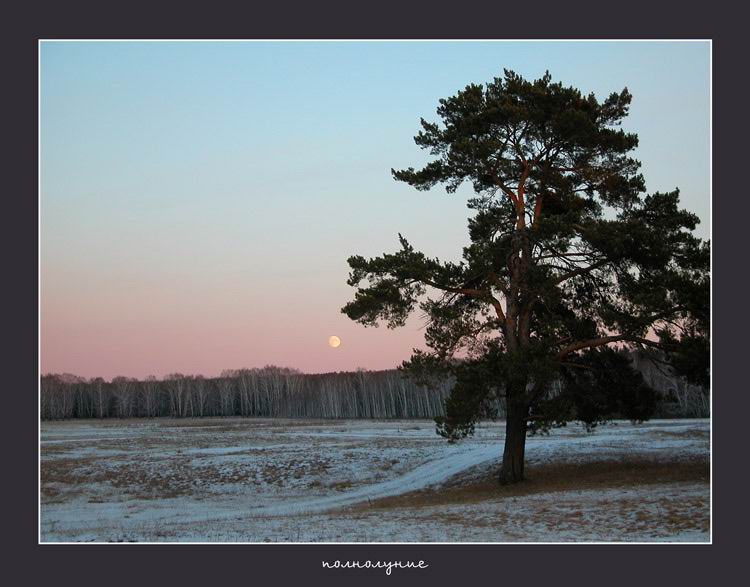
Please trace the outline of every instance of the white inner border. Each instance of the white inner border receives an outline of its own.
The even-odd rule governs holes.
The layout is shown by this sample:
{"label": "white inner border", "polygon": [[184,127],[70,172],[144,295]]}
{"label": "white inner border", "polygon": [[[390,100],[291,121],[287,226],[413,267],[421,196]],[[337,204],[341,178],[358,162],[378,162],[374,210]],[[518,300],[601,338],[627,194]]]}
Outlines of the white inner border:
{"label": "white inner border", "polygon": [[[38,347],[38,411],[41,405],[41,193],[42,186],[41,174],[41,43],[68,42],[112,42],[131,43],[138,42],[153,43],[208,42],[212,43],[251,42],[273,43],[277,42],[316,43],[381,42],[386,43],[401,42],[472,43],[481,42],[514,43],[555,42],[559,43],[578,42],[660,42],[709,43],[709,239],[712,239],[713,219],[713,152],[713,39],[518,39],[304,39],[122,39],[38,39],[38,156]],[[39,414],[38,422],[38,545],[137,545],[141,544],[160,545],[205,545],[228,544],[278,545],[306,544],[313,545],[337,544],[344,545],[411,545],[415,544],[432,545],[489,545],[493,544],[528,545],[584,545],[595,544],[618,545],[655,545],[686,544],[713,545],[713,389],[710,393],[710,515],[709,542],[610,542],[596,541],[574,542],[360,542],[289,542],[275,543],[253,542],[137,542],[133,543],[95,542],[91,543],[73,542],[41,542],[41,418]],[[713,341],[713,306],[711,302],[710,315],[711,319],[710,336]],[[710,364],[710,373],[713,373],[713,346],[711,343]],[[713,266],[713,246],[710,255],[710,272]],[[711,301],[713,297],[713,279],[711,285]]]}

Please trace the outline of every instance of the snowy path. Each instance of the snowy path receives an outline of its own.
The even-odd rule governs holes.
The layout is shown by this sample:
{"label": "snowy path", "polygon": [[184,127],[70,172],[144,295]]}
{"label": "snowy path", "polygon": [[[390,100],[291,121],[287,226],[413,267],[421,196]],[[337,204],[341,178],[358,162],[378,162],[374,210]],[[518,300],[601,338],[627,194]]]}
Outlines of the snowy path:
{"label": "snowy path", "polygon": [[318,513],[349,506],[371,500],[398,495],[426,488],[444,481],[465,470],[488,461],[499,458],[499,447],[493,444],[442,456],[419,466],[399,477],[381,482],[364,486],[342,494],[326,496],[315,499],[262,507],[253,511],[252,515],[270,516],[289,515],[304,513]]}

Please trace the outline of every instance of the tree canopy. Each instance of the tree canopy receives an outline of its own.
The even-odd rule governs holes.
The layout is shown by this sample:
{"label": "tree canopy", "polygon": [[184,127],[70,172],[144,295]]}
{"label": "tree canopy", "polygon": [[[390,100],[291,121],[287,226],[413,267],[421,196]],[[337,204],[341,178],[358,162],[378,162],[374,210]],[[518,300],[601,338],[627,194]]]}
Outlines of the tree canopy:
{"label": "tree canopy", "polygon": [[370,327],[384,321],[390,328],[401,326],[417,306],[427,316],[426,341],[429,351],[416,351],[403,367],[418,378],[451,373],[457,381],[437,430],[453,440],[470,432],[491,398],[504,398],[508,407],[508,430],[502,477],[513,482],[523,476],[523,448],[516,447],[515,463],[507,461],[509,436],[525,436],[526,430],[576,418],[592,424],[615,414],[636,419],[647,418],[654,404],[653,393],[616,350],[636,347],[652,349],[656,360],[670,363],[693,381],[708,384],[709,276],[710,247],[693,233],[699,217],[680,208],[679,191],[647,194],[639,162],[631,155],[638,144],[637,136],[620,128],[633,98],[626,88],[601,100],[554,81],[549,74],[531,82],[509,70],[485,85],[473,84],[438,103],[439,122],[422,121],[414,142],[433,157],[422,169],[392,170],[393,177],[423,191],[441,184],[451,194],[467,181],[473,188],[468,226],[470,241],[459,262],[444,262],[415,250],[402,234],[398,251],[373,258],[350,256],[349,284],[356,288],[354,299],[341,310],[352,319]]}

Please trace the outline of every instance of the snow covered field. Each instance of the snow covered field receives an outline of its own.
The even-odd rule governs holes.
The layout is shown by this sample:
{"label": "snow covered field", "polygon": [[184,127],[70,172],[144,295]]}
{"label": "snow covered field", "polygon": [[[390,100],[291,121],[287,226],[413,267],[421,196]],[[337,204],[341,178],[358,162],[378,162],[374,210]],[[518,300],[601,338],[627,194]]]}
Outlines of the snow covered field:
{"label": "snow covered field", "polygon": [[502,447],[503,423],[482,423],[474,437],[452,446],[435,434],[432,421],[323,421],[220,418],[43,422],[41,440],[41,541],[155,541],[332,542],[673,541],[709,541],[709,420],[660,420],[637,425],[619,421],[590,434],[575,424],[527,442],[527,483],[501,489],[492,479]]}

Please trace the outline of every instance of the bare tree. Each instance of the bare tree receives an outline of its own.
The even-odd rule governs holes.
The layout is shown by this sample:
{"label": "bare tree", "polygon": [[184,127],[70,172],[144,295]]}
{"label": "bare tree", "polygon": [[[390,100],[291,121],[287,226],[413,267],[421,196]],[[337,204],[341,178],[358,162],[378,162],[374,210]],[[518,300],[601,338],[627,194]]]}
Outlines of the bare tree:
{"label": "bare tree", "polygon": [[135,395],[134,393],[136,386],[137,380],[121,376],[117,376],[112,381],[113,389],[116,402],[116,406],[117,416],[121,418],[131,417],[133,414],[133,407]]}

